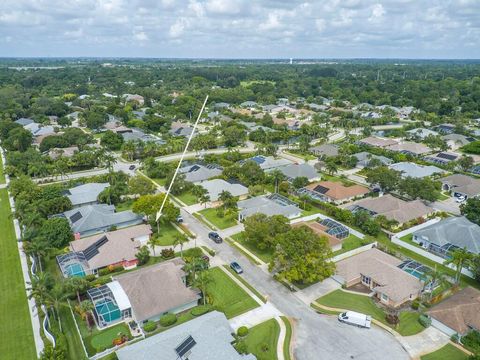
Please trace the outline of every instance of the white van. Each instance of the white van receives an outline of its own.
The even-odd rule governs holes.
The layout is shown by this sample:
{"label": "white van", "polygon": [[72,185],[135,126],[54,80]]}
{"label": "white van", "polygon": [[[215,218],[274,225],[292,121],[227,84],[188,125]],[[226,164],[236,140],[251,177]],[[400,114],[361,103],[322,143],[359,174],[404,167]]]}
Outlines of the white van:
{"label": "white van", "polygon": [[371,316],[351,311],[347,311],[338,315],[338,320],[345,323],[358,326],[361,327],[370,328],[371,326]]}

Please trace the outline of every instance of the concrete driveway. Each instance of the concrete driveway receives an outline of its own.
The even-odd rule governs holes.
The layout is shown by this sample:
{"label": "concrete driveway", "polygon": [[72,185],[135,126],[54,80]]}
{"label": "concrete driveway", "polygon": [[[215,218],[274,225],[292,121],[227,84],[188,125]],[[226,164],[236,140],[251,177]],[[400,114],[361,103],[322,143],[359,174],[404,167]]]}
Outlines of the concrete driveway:
{"label": "concrete driveway", "polygon": [[315,300],[322,296],[327,294],[337,289],[341,288],[340,284],[331,278],[328,278],[321,282],[312,285],[302,290],[296,292],[295,295],[308,306]]}
{"label": "concrete driveway", "polygon": [[[218,257],[222,258],[224,262],[238,261],[244,270],[242,276],[261,293],[267,296],[269,301],[281,312],[287,316],[296,320],[295,329],[294,349],[295,358],[299,360],[338,360],[347,359],[384,360],[387,356],[389,360],[400,360],[409,359],[408,354],[400,344],[390,333],[375,327],[371,329],[362,329],[340,323],[332,316],[319,315],[297,296],[272,278],[272,276],[253,264],[237,250],[226,243],[218,244],[208,240],[207,236],[209,229],[191,215],[181,209],[185,225],[189,226],[192,231],[197,234],[197,243],[206,245],[215,250]],[[322,285],[318,285],[318,288],[312,288],[310,296],[314,296],[321,291]],[[323,287],[328,288],[328,281]]]}
{"label": "concrete driveway", "polygon": [[431,207],[438,211],[442,211],[450,213],[456,215],[460,215],[460,204],[455,201],[453,197],[450,197],[449,199],[441,201],[437,201],[430,204]]}

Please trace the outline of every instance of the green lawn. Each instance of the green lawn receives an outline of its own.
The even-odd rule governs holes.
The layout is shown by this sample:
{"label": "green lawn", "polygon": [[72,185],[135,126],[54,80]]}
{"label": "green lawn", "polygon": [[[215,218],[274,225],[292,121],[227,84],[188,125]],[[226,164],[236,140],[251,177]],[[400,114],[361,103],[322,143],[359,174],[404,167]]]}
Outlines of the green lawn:
{"label": "green lawn", "polygon": [[[373,300],[366,296],[348,293],[341,290],[336,290],[316,300],[319,304],[334,308],[346,309],[370,315],[375,319],[389,326],[385,319],[385,315],[384,311],[375,305]],[[413,335],[424,330],[423,326],[418,321],[419,313],[403,312],[400,315],[400,323],[396,329],[401,335],[406,336]]]}
{"label": "green lawn", "polygon": [[235,272],[227,265],[223,265],[224,268],[228,271],[234,276],[245,286],[253,293],[262,301],[265,303],[267,302],[267,299],[256,289],[249,283],[240,275]]}
{"label": "green lawn", "polygon": [[1,231],[0,240],[0,284],[2,284],[3,291],[0,302],[0,352],[2,359],[8,360],[27,359],[37,359],[30,316],[27,301],[18,251],[8,198],[7,190],[3,188],[0,192],[0,227]]}
{"label": "green lawn", "polygon": [[207,292],[211,299],[213,307],[224,313],[229,319],[244,313],[259,306],[260,305],[256,302],[226,274],[219,268],[213,268],[209,270],[213,281],[208,286]]}
{"label": "green lawn", "polygon": [[156,227],[152,228],[153,233],[152,236],[158,239],[158,245],[161,246],[168,246],[173,245],[173,244],[175,240],[175,235],[179,234],[179,232],[170,222],[166,223],[160,224],[160,234],[157,233],[157,231]]}
{"label": "green lawn", "polygon": [[153,178],[152,180],[156,183],[161,186],[165,186],[166,184],[166,180],[168,179],[164,178]]}
{"label": "green lawn", "polygon": [[257,360],[277,360],[277,351],[276,351],[280,328],[275,319],[271,319],[255,326],[249,329],[249,332],[244,341],[247,347],[248,352],[256,356]]}
{"label": "green lawn", "polygon": [[188,191],[179,195],[175,195],[175,197],[187,205],[193,205],[198,203],[197,197],[190,191]]}
{"label": "green lawn", "polygon": [[309,210],[302,210],[301,217],[303,217],[311,215],[319,214],[320,212],[320,210],[314,206],[311,206]]}
{"label": "green lawn", "polygon": [[[77,330],[70,309],[67,304],[63,304],[65,305],[60,307],[61,318],[63,335],[65,336],[67,347],[66,355],[68,360],[83,360],[87,358],[84,351],[81,340],[80,335]],[[51,324],[54,324],[53,320]]]}
{"label": "green lawn", "polygon": [[334,252],[334,255],[338,255],[357,248],[367,244],[371,242],[370,241],[366,239],[361,239],[356,236],[352,234],[350,234],[347,238],[343,240],[341,249]]}
{"label": "green lawn", "polygon": [[309,160],[314,160],[318,158],[312,154],[299,152],[292,150],[289,151],[284,151],[284,153],[297,157],[301,158],[308,161]]}
{"label": "green lawn", "polygon": [[285,360],[291,360],[290,351],[290,346],[292,334],[292,326],[288,318],[284,316],[281,316],[281,318],[284,323],[286,328],[286,332],[284,344],[283,348],[284,356]]}
{"label": "green lawn", "polygon": [[237,223],[236,219],[228,216],[224,216],[223,218],[217,216],[217,213],[215,208],[208,208],[200,211],[198,212],[202,215],[211,223],[217,228],[220,229],[224,229],[237,225]]}
{"label": "green lawn", "polygon": [[448,344],[436,351],[420,357],[421,360],[466,360],[470,357],[465,353],[451,344]]}
{"label": "green lawn", "polygon": [[250,242],[245,241],[244,232],[242,232],[231,236],[232,239],[236,241],[244,247],[255,255],[260,259],[266,263],[269,263],[273,258],[273,251],[268,249],[269,250],[262,250],[258,249],[255,245]]}
{"label": "green lawn", "polygon": [[126,211],[127,210],[131,210],[133,205],[134,200],[132,199],[127,199],[117,204],[115,207],[116,212]]}

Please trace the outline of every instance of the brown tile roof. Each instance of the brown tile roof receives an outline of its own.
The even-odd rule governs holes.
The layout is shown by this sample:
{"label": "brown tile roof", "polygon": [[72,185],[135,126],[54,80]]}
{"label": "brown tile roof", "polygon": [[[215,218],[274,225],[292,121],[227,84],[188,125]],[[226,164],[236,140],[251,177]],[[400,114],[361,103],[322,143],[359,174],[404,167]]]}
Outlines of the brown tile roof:
{"label": "brown tile roof", "polygon": [[99,234],[77,240],[70,243],[70,249],[75,252],[83,251],[104,237],[105,237],[109,240],[98,248],[98,253],[89,260],[88,261],[89,267],[92,269],[97,269],[126,260],[134,260],[139,248],[139,242],[133,239],[143,236],[152,234],[150,225],[140,225],[129,227],[114,231]]}
{"label": "brown tile roof", "polygon": [[362,274],[371,278],[376,283],[380,285],[373,289],[385,294],[394,302],[402,302],[409,299],[411,295],[416,299],[423,287],[423,283],[414,276],[398,268],[402,261],[375,248],[373,248],[359,254],[340,261],[336,263],[336,274],[340,276],[347,282],[359,279]]}
{"label": "brown tile roof", "polygon": [[327,228],[324,226],[315,221],[311,222],[302,222],[296,223],[292,225],[293,227],[306,226],[313,230],[317,235],[327,237],[329,244],[330,247],[333,247],[342,243],[342,240],[335,237],[325,232]]}
{"label": "brown tile roof", "polygon": [[322,195],[324,195],[334,200],[341,200],[348,199],[353,197],[360,196],[367,194],[370,190],[366,187],[360,185],[344,186],[341,182],[325,181],[321,181],[319,182],[313,183],[307,186],[307,189],[314,191],[317,186],[321,186],[329,190]]}
{"label": "brown tile roof", "polygon": [[420,143],[410,142],[402,142],[404,143],[395,144],[388,147],[387,149],[393,151],[397,152],[406,151],[419,155],[431,152],[433,150],[429,148],[429,147],[425,145]]}
{"label": "brown tile roof", "polygon": [[395,220],[400,224],[428,215],[434,212],[434,209],[426,205],[421,200],[409,201],[405,201],[388,194],[382,197],[362,199],[354,203],[354,205],[384,216],[390,220]]}
{"label": "brown tile roof", "polygon": [[466,287],[440,303],[436,305],[427,312],[431,317],[439,321],[445,325],[461,334],[465,334],[471,328],[480,329],[480,291],[471,287]]}
{"label": "brown tile roof", "polygon": [[113,279],[119,282],[127,295],[132,307],[134,316],[137,321],[143,321],[175,309],[179,307],[193,302],[199,299],[198,293],[191,288],[187,288],[183,281],[185,273],[182,269],[185,264],[181,259],[177,258],[172,260],[164,262],[113,277]]}

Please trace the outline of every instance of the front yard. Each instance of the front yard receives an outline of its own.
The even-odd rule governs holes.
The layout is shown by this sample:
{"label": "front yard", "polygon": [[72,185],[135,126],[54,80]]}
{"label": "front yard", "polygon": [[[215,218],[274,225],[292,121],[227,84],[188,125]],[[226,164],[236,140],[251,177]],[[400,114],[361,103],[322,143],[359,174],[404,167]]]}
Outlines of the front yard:
{"label": "front yard", "polygon": [[269,249],[265,250],[261,250],[257,248],[254,244],[245,240],[244,232],[242,232],[231,236],[232,239],[236,241],[244,247],[255,255],[260,259],[266,263],[269,263],[273,258],[273,251]]}
{"label": "front yard", "polygon": [[244,313],[259,306],[260,305],[241,288],[226,274],[219,268],[216,267],[209,270],[212,277],[212,281],[207,288],[207,293],[214,308],[225,313],[225,316],[229,319]]}
{"label": "front yard", "polygon": [[0,303],[0,350],[1,358],[6,360],[27,359],[37,359],[29,310],[27,303],[23,278],[15,233],[12,220],[7,191],[5,188],[0,191],[0,259],[1,263],[0,272],[0,282],[4,290],[2,296]]}
{"label": "front yard", "polygon": [[236,216],[234,219],[230,216],[225,215],[224,217],[219,217],[215,208],[208,208],[197,212],[202,215],[211,223],[218,229],[222,229],[221,230],[237,225]]}
{"label": "front yard", "polygon": [[190,191],[187,191],[179,195],[174,195],[174,197],[178,199],[182,202],[187,205],[193,205],[198,203],[197,197]]}
{"label": "front yard", "polygon": [[457,348],[453,344],[448,344],[436,351],[420,357],[421,360],[466,360],[470,357],[461,350]]}
{"label": "front yard", "polygon": [[157,232],[157,228],[155,227],[152,228],[153,233],[152,236],[153,237],[158,241],[157,245],[160,246],[172,246],[175,240],[175,236],[180,233],[173,225],[171,222],[164,223],[160,224],[160,233]]}
{"label": "front yard", "polygon": [[255,326],[249,329],[248,335],[244,339],[248,353],[250,353],[256,356],[257,360],[277,360],[277,344],[280,332],[280,327],[275,319],[271,319]]}
{"label": "front yard", "polygon": [[[366,314],[388,326],[393,327],[392,325],[388,324],[385,318],[385,313],[382,309],[375,305],[374,301],[368,296],[352,294],[339,289],[332,292],[316,300],[316,302],[327,307],[350,310]],[[424,328],[418,321],[420,313],[404,311],[399,314],[400,324],[394,329],[403,336],[408,336],[416,334],[424,330]]]}

